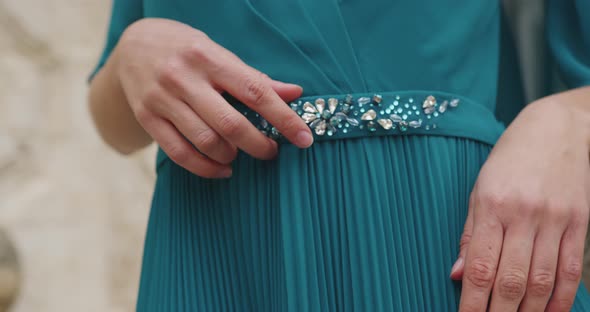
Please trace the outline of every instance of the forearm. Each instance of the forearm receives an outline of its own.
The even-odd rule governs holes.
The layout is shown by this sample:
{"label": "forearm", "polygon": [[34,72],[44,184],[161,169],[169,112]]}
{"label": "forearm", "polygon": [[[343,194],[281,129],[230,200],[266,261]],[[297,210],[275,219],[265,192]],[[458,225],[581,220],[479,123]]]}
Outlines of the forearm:
{"label": "forearm", "polygon": [[105,65],[95,76],[90,85],[89,96],[89,107],[93,121],[101,137],[107,144],[120,153],[125,154],[129,154],[152,143],[152,138],[148,135],[136,120],[133,112],[130,107],[117,74],[114,56],[113,54]]}
{"label": "forearm", "polygon": [[548,108],[547,110],[543,109],[541,110],[543,113],[556,114],[555,120],[561,120],[572,124],[575,130],[575,135],[579,135],[580,140],[585,143],[590,154],[590,86],[587,86],[551,95],[540,99],[531,105],[528,110],[534,115],[533,111],[536,111],[535,107],[544,106]]}

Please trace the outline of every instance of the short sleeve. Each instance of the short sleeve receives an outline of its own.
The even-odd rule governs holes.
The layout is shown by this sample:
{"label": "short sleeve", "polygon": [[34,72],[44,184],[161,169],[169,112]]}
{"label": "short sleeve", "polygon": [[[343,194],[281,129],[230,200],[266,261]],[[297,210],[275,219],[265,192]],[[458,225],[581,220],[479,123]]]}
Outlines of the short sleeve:
{"label": "short sleeve", "polygon": [[552,54],[563,80],[569,88],[573,88],[590,85],[590,1],[586,0],[548,0],[546,19],[547,17],[546,27],[548,43]]}
{"label": "short sleeve", "polygon": [[112,11],[105,44],[104,49],[96,66],[88,79],[91,80],[105,63],[116,45],[121,35],[129,25],[143,17],[143,9],[142,0],[113,0]]}

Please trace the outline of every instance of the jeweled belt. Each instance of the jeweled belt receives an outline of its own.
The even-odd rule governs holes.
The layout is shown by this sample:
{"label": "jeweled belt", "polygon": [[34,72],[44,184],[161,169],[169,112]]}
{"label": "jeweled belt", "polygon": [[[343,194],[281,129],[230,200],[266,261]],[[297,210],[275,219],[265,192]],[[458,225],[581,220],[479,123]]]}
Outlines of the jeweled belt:
{"label": "jeweled belt", "polygon": [[[439,92],[411,91],[399,92],[311,96],[303,97],[288,104],[312,130],[316,141],[330,139],[349,138],[380,135],[411,134],[425,134],[470,137],[493,145],[504,128],[495,119],[492,113],[484,107],[468,99],[451,94]],[[240,103],[234,103],[243,114],[262,132],[269,137],[280,142],[286,141],[276,128],[257,113]]]}

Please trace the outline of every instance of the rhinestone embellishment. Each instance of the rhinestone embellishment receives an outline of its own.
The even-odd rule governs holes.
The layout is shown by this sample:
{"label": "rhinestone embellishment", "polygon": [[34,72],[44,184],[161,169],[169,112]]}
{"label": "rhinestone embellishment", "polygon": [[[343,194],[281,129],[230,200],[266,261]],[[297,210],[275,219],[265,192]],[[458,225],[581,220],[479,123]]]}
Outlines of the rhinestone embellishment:
{"label": "rhinestone embellishment", "polygon": [[[434,121],[449,111],[459,106],[460,100],[455,98],[438,100],[434,95],[429,95],[424,98],[395,96],[384,97],[378,94],[371,96],[364,96],[356,98],[351,95],[346,95],[340,98],[334,97],[327,98],[319,97],[312,100],[292,102],[290,106],[310,128],[317,136],[332,136],[338,132],[347,133],[358,131],[374,132],[378,130],[385,131],[391,131],[396,130],[402,132],[422,128],[427,131],[438,127]],[[279,139],[281,135],[276,128],[272,126],[260,116],[256,114],[258,121],[253,121],[261,132],[273,139]],[[421,109],[418,103],[422,102]]]}

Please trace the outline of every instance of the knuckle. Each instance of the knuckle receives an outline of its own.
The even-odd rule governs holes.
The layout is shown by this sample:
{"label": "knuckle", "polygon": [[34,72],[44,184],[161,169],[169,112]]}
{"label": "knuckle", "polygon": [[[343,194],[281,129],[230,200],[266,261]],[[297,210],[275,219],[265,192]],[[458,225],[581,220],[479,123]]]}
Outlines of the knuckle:
{"label": "knuckle", "polygon": [[209,64],[213,62],[213,56],[209,49],[208,49],[206,44],[201,41],[197,41],[187,46],[182,52],[182,58],[191,63],[202,64]]}
{"label": "knuckle", "polygon": [[195,144],[200,151],[204,152],[208,152],[212,150],[217,146],[220,141],[218,136],[214,131],[210,129],[206,129],[199,132],[196,137]]}
{"label": "knuckle", "polygon": [[139,100],[141,106],[148,108],[153,108],[157,105],[161,104],[163,101],[162,91],[161,89],[156,87],[151,87],[153,88],[150,88],[143,94]]}
{"label": "knuckle", "polygon": [[220,117],[219,122],[219,127],[221,135],[228,138],[233,138],[237,136],[243,132],[242,122],[241,118],[237,115],[229,113],[226,113]]}
{"label": "knuckle", "polygon": [[191,156],[191,152],[185,147],[181,145],[173,145],[168,148],[168,149],[167,153],[170,158],[171,159],[175,162],[180,165],[187,163],[187,162]]}
{"label": "knuckle", "polygon": [[556,309],[551,311],[571,311],[571,310],[573,306],[573,298],[555,298],[553,299],[552,299],[554,306]]}
{"label": "knuckle", "polygon": [[572,261],[564,266],[561,270],[560,273],[560,277],[567,281],[576,282],[577,282],[581,279],[583,266],[581,262],[579,261]]}
{"label": "knuckle", "polygon": [[526,289],[527,283],[527,277],[523,270],[518,269],[514,269],[506,273],[501,276],[498,282],[498,291],[500,296],[506,299],[511,300],[515,300],[519,299],[523,297]]}
{"label": "knuckle", "polygon": [[146,107],[142,106],[141,106],[136,109],[135,108],[134,114],[137,121],[142,125],[149,124],[153,119],[153,115]]}
{"label": "knuckle", "polygon": [[460,307],[459,312],[479,312],[483,309],[481,309],[481,304],[475,303],[465,303]]}
{"label": "knuckle", "polygon": [[246,96],[250,101],[251,105],[258,106],[262,106],[266,101],[269,96],[270,92],[269,87],[265,85],[263,78],[260,74],[256,74],[249,77],[245,79],[244,88]]}
{"label": "knuckle", "polygon": [[466,268],[465,273],[467,279],[475,286],[479,288],[490,288],[494,281],[495,271],[495,266],[489,259],[480,257],[478,258],[474,258],[471,262]]}
{"label": "knuckle", "polygon": [[551,272],[547,271],[540,271],[532,273],[527,291],[529,291],[533,296],[542,297],[546,297],[550,295],[552,291],[554,283],[554,276]]}
{"label": "knuckle", "polygon": [[480,202],[484,205],[493,209],[496,209],[506,207],[510,201],[509,196],[498,192],[486,192],[488,193],[479,194],[479,202]]}
{"label": "knuckle", "polygon": [[184,66],[181,61],[175,58],[172,58],[166,62],[159,68],[157,72],[156,79],[159,85],[166,89],[177,89],[183,87],[183,82],[182,71]]}

